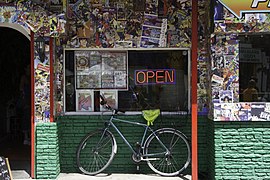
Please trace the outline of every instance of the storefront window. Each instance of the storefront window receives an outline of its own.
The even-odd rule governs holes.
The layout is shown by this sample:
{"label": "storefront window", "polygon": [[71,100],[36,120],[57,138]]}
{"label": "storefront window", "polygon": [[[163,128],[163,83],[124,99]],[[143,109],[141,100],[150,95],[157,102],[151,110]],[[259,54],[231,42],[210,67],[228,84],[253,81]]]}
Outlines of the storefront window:
{"label": "storefront window", "polygon": [[110,105],[124,111],[140,111],[146,109],[151,109],[158,108],[164,111],[187,111],[189,108],[189,76],[188,63],[189,61],[188,50],[171,49],[157,50],[105,50],[77,50],[71,49],[65,51],[65,112],[99,112],[104,110],[99,103],[99,95],[102,93],[107,99]]}
{"label": "storefront window", "polygon": [[239,66],[240,70],[239,72],[240,98],[240,102],[270,102],[270,70],[269,72],[270,57],[269,59],[270,53],[269,49],[270,45],[270,34],[251,34],[249,35],[240,35],[239,38],[240,42],[239,47],[240,54],[239,61],[240,62]]}

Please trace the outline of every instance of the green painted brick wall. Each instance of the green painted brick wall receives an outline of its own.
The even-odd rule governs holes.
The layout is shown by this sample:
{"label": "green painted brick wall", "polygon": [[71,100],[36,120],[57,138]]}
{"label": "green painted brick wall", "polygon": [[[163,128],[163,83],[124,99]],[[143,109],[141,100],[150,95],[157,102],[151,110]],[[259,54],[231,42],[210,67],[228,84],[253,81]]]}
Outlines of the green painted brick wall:
{"label": "green painted brick wall", "polygon": [[[62,116],[57,119],[59,134],[59,144],[60,160],[61,172],[71,173],[72,172],[78,172],[76,165],[76,150],[79,143],[82,138],[89,132],[103,127],[104,122],[101,118],[101,116]],[[117,153],[111,165],[107,168],[106,172],[123,173],[152,173],[152,172],[145,162],[140,163],[140,169],[138,172],[136,166],[131,159],[131,153],[128,148],[116,133],[115,135],[118,147]],[[207,136],[207,124],[209,120],[205,117],[199,117],[198,125],[199,127],[199,145],[198,143],[199,149],[199,172],[206,174],[208,170]],[[154,122],[154,128],[167,127],[174,127],[185,133],[190,140],[191,137],[191,128],[190,117],[184,116],[167,116],[163,115]],[[134,144],[138,141],[140,141],[139,137],[143,134],[143,129],[137,126],[118,123],[117,125],[119,128],[131,143]],[[121,116],[129,121],[145,122],[141,115],[136,116]],[[190,173],[190,166],[188,170],[185,171],[185,173]],[[103,117],[103,119],[108,119],[108,117]]]}
{"label": "green painted brick wall", "polygon": [[211,148],[213,150],[209,152],[210,165],[211,169],[210,175],[211,179],[222,180],[237,180],[241,179],[252,180],[270,180],[270,132],[269,130],[270,126],[270,122],[213,122],[209,124],[209,131],[213,138],[209,139],[209,145],[211,140],[213,145]]}
{"label": "green painted brick wall", "polygon": [[36,126],[36,161],[36,169],[35,167],[36,174],[36,178],[39,179],[56,179],[60,172],[59,148],[58,137],[58,130],[57,123],[37,123]]}

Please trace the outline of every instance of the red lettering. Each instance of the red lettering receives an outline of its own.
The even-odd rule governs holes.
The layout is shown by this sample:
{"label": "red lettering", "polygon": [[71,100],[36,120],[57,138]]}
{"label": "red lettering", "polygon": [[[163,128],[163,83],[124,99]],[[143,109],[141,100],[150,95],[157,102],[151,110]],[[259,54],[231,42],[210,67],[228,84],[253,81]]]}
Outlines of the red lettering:
{"label": "red lettering", "polygon": [[[148,83],[150,78],[151,79],[155,77],[155,75],[154,71],[147,71],[147,81]],[[151,74],[151,75],[150,76],[150,74]]]}
{"label": "red lettering", "polygon": [[[137,82],[141,84],[145,83],[146,79],[145,81],[146,77],[146,76],[144,72],[141,71],[136,73],[136,78]],[[140,82],[139,74],[142,74],[143,76],[142,82],[141,80]]]}
{"label": "red lettering", "polygon": [[169,82],[173,83],[174,81],[174,70],[171,71],[171,76],[169,71],[165,71],[165,82]]}
{"label": "red lettering", "polygon": [[141,70],[135,71],[136,77],[136,83],[139,84],[149,84],[147,83],[154,84],[164,84],[162,83],[174,84],[175,82],[175,70],[173,69],[163,69],[165,70],[159,69],[154,69],[150,70]]}
{"label": "red lettering", "polygon": [[[165,71],[156,71],[156,83],[164,83],[164,75],[159,75],[159,73],[163,73]],[[161,80],[160,81],[160,79],[161,79]]]}

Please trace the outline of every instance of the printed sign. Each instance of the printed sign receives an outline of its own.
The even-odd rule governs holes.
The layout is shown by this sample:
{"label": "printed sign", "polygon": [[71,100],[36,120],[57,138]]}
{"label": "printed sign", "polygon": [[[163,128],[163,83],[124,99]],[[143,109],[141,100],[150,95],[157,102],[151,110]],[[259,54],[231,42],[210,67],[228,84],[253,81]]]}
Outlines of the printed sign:
{"label": "printed sign", "polygon": [[270,2],[268,2],[268,0],[230,0],[217,0],[222,4],[229,10],[238,18],[240,19],[241,18],[243,13],[246,12],[253,12],[251,13],[258,12],[270,12]]}
{"label": "printed sign", "polygon": [[258,63],[261,62],[261,51],[260,49],[248,48],[241,48],[240,57],[240,62]]}

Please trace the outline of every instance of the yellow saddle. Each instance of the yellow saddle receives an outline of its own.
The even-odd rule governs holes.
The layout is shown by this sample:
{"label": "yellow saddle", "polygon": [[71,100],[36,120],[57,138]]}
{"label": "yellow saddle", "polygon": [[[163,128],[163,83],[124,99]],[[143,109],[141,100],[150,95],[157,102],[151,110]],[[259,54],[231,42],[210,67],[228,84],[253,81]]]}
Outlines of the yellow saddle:
{"label": "yellow saddle", "polygon": [[160,115],[160,109],[152,109],[150,110],[144,110],[143,109],[142,114],[144,118],[147,122],[148,127],[149,125],[153,125],[154,120]]}

